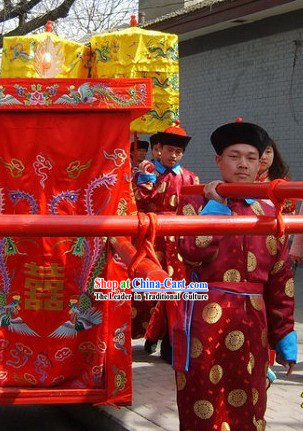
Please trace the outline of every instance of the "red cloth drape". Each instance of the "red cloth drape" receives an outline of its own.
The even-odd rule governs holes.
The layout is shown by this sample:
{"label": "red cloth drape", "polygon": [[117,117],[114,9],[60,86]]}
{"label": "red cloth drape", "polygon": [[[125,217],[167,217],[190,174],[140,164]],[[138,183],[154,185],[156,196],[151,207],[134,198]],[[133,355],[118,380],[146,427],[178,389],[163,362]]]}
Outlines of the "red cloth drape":
{"label": "red cloth drape", "polygon": [[[60,387],[71,388],[104,388],[104,402],[128,403],[131,398],[131,384],[130,303],[123,301],[95,301],[93,291],[93,278],[102,275],[111,279],[121,280],[127,277],[126,269],[119,260],[107,250],[106,238],[17,238],[1,237],[0,243],[0,386]],[[47,112],[1,112],[0,181],[0,209],[2,214],[84,214],[127,214],[132,204],[130,189],[130,165],[128,156],[130,112]]]}

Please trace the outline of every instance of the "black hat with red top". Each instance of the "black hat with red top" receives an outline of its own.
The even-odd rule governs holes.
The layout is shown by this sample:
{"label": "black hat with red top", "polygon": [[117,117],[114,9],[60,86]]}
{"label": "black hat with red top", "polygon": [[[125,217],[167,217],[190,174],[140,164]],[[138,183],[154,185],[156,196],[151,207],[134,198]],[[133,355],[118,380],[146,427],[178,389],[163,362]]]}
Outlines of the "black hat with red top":
{"label": "black hat with red top", "polygon": [[180,122],[176,121],[174,126],[169,127],[162,132],[158,132],[150,137],[150,140],[152,147],[159,142],[161,145],[169,145],[183,148],[185,151],[185,149],[191,138],[191,137],[187,135],[186,131],[180,127]]}
{"label": "black hat with red top", "polygon": [[221,155],[225,148],[231,145],[238,144],[248,144],[254,146],[258,150],[260,157],[261,157],[267,146],[270,145],[270,138],[266,131],[261,127],[255,124],[251,123],[243,122],[241,117],[238,117],[235,122],[226,124],[216,129],[212,134],[210,139],[213,146],[217,154]]}

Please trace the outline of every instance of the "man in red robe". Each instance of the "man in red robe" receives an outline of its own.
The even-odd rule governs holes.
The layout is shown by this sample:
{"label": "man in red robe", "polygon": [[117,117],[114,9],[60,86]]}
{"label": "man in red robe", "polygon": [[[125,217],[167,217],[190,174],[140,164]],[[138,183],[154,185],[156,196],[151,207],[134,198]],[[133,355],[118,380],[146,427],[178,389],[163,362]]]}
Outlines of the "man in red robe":
{"label": "man in red robe", "polygon": [[[180,192],[183,185],[193,185],[199,182],[198,177],[192,172],[186,169],[180,165],[184,152],[191,138],[186,134],[185,130],[178,126],[170,127],[163,132],[159,132],[151,137],[151,141],[155,146],[157,143],[161,154],[160,160],[155,160],[154,163],[144,161],[139,168],[139,172],[135,178],[135,194],[138,210],[142,212],[154,212],[158,214],[176,214],[179,201]],[[184,267],[181,256],[177,254],[175,236],[169,236],[167,237],[158,237],[155,244],[155,248],[157,256],[163,268],[167,271],[169,276],[173,278],[180,279],[184,278],[185,274]],[[132,334],[133,338],[139,338],[143,336],[157,301],[133,301],[133,309]],[[164,322],[162,321],[158,324],[162,327]]]}
{"label": "man in red robe", "polygon": [[[222,236],[197,236],[179,238],[179,250],[188,268],[188,281],[208,282],[209,296],[208,301],[181,301],[179,308],[180,315],[174,330],[174,366],[176,370],[177,396],[181,430],[226,431],[265,431],[266,387],[266,376],[268,365],[268,344],[277,351],[277,361],[285,366],[290,374],[297,357],[297,345],[293,314],[294,308],[294,285],[289,261],[287,241],[286,237],[244,235]],[[211,141],[217,154],[216,160],[224,182],[254,182],[259,166],[259,160],[268,143],[269,136],[261,127],[248,123],[232,123],[220,127],[212,134]],[[275,216],[274,208],[263,201],[248,199],[223,199],[214,189],[220,182],[216,181],[206,186],[205,196],[189,196],[180,203],[179,212],[185,215],[191,214],[260,215]]]}

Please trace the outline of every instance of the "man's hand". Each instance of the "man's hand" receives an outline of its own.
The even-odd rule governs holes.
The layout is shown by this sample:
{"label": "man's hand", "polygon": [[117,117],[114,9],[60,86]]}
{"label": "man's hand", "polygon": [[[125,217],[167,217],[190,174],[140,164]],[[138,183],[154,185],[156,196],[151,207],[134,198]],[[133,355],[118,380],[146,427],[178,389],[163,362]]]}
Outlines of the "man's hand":
{"label": "man's hand", "polygon": [[221,203],[226,204],[227,200],[227,199],[224,198],[217,193],[216,188],[219,184],[223,183],[223,181],[218,180],[214,181],[213,181],[205,185],[204,190],[204,194],[207,200],[214,200]]}
{"label": "man's hand", "polygon": [[145,160],[141,162],[138,167],[138,172],[145,174],[155,174],[156,172],[155,167],[153,163],[147,160]]}
{"label": "man's hand", "polygon": [[292,373],[296,363],[292,362],[285,361],[281,355],[277,354],[276,358],[276,362],[277,362],[282,365],[287,369],[287,377],[289,377]]}

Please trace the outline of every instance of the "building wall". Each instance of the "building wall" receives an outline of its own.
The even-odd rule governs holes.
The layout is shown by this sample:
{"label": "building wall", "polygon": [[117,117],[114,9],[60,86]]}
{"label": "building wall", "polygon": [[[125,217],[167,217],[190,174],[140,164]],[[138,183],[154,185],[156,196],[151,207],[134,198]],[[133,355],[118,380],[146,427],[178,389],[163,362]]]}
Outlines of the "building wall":
{"label": "building wall", "polygon": [[145,12],[145,21],[153,20],[162,16],[176,11],[184,7],[184,0],[139,0],[139,12]]}
{"label": "building wall", "polygon": [[237,116],[242,116],[244,121],[253,122],[263,126],[277,143],[290,167],[292,179],[303,181],[303,25],[303,12],[298,12],[265,20],[253,24],[240,26],[232,29],[180,43],[181,109],[181,123],[193,137],[184,158],[184,165],[198,174],[203,182],[219,177],[214,161],[214,152],[210,143],[209,136],[216,127],[224,123],[233,121]]}

